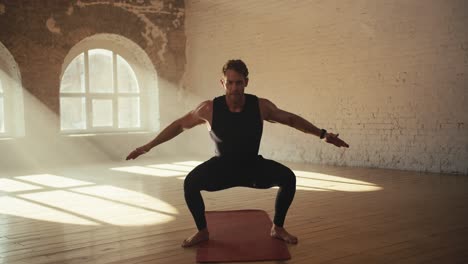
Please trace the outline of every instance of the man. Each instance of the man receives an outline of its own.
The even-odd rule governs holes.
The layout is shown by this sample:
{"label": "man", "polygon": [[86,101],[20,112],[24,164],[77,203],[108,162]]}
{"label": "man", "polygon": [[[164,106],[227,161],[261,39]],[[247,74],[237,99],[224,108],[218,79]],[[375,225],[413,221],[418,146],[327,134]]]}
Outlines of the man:
{"label": "man", "polygon": [[276,122],[293,127],[306,133],[315,135],[338,147],[350,147],[336,135],[318,128],[306,120],[296,115],[277,108],[273,103],[268,100],[244,93],[245,88],[248,84],[248,70],[244,62],[240,60],[229,60],[222,68],[223,76],[220,82],[225,90],[225,95],[201,103],[198,107],[172,123],[163,130],[150,142],[134,150],[128,155],[127,160],[134,159],[150,150],[154,147],[175,137],[185,130],[201,124],[206,125],[216,146],[216,156],[194,168],[187,176],[184,182],[184,193],[186,202],[198,228],[198,232],[183,241],[182,246],[189,247],[209,239],[209,234],[205,217],[205,207],[200,190],[216,191],[237,186],[256,188],[269,188],[273,186],[279,186],[275,207],[275,214],[270,235],[291,244],[297,244],[297,237],[290,234],[283,227],[286,214],[294,197],[296,188],[296,179],[294,173],[284,165],[264,158],[258,154],[263,127],[263,121]]}

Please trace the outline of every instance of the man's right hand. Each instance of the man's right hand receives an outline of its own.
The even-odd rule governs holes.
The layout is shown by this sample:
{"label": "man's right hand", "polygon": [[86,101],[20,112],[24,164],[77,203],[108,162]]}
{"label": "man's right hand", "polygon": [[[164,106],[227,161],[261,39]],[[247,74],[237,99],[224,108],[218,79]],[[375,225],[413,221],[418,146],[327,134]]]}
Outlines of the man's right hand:
{"label": "man's right hand", "polygon": [[144,147],[140,147],[138,148],[137,148],[130,153],[126,158],[126,160],[136,159],[139,156],[148,152]]}
{"label": "man's right hand", "polygon": [[328,143],[332,144],[338,147],[342,147],[349,148],[349,145],[337,136],[339,136],[339,134],[327,133],[326,133],[325,137],[325,141]]}

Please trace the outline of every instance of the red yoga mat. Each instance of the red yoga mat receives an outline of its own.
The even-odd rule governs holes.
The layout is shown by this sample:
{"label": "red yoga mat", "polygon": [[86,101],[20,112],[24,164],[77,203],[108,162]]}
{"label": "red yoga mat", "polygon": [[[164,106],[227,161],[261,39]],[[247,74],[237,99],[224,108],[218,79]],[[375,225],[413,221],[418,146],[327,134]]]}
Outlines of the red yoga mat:
{"label": "red yoga mat", "polygon": [[272,222],[266,212],[261,210],[239,210],[235,211],[212,211],[206,212],[207,223],[210,234],[210,240],[201,243],[197,251],[196,262],[238,262],[255,261],[278,260],[287,260],[291,258],[285,242],[271,237],[270,232]]}

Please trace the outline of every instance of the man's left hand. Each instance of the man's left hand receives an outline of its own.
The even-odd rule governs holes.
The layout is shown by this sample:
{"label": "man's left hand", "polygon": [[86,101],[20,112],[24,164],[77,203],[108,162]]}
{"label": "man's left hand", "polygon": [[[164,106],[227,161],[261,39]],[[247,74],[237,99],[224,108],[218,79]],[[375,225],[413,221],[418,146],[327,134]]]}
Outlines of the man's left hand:
{"label": "man's left hand", "polygon": [[337,136],[339,136],[339,134],[327,133],[326,133],[325,137],[325,141],[328,143],[332,144],[338,147],[344,147],[349,148],[349,145]]}

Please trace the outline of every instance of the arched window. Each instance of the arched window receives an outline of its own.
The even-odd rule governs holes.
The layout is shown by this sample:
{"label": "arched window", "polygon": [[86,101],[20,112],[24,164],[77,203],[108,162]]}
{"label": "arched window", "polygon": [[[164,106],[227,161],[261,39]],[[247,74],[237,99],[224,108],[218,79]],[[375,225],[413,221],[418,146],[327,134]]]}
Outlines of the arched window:
{"label": "arched window", "polygon": [[[158,119],[150,116],[158,116],[157,105],[157,93],[153,91],[157,86],[147,79],[154,80],[155,71],[146,71],[144,66],[140,65],[135,57],[142,55],[131,53],[135,50],[129,50],[127,45],[117,45],[110,43],[106,43],[106,37],[98,36],[78,44],[71,53],[75,53],[69,63],[65,65],[61,80],[60,91],[60,109],[61,131],[65,133],[95,132],[137,131],[158,129]],[[93,45],[93,41],[98,39],[99,45]]]}
{"label": "arched window", "polygon": [[0,137],[17,137],[24,136],[24,120],[23,97],[23,91],[21,83],[21,79],[17,64],[12,55],[2,43],[0,43]]}
{"label": "arched window", "polygon": [[140,111],[140,92],[136,76],[132,68],[126,60],[116,53],[109,50],[101,49],[92,49],[79,54],[69,65],[66,69],[61,82],[61,130],[107,130],[114,131],[120,129],[128,130],[141,128]]}
{"label": "arched window", "polygon": [[4,105],[4,94],[2,85],[2,81],[0,78],[0,133],[5,133],[5,122]]}

